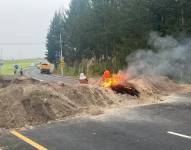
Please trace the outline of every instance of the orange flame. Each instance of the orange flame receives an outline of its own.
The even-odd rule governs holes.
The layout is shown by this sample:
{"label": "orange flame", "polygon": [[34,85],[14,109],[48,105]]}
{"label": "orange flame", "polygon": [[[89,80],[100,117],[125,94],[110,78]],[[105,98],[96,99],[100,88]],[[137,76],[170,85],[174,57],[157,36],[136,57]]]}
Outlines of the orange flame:
{"label": "orange flame", "polygon": [[124,72],[120,72],[117,74],[113,74],[111,78],[106,78],[108,79],[103,80],[102,86],[105,88],[109,88],[116,85],[121,83],[127,80],[128,79],[127,74],[123,73]]}

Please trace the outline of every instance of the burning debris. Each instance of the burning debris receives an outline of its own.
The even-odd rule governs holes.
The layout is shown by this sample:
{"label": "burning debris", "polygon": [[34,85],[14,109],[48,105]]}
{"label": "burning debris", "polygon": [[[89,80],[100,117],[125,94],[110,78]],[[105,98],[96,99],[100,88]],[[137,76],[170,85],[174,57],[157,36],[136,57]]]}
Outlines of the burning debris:
{"label": "burning debris", "polygon": [[119,74],[114,74],[111,76],[109,71],[107,69],[104,73],[102,80],[103,82],[102,81],[102,86],[105,88],[110,88],[117,93],[124,94],[128,94],[132,96],[136,96],[139,97],[140,92],[134,87],[134,85],[127,82],[127,75],[122,72],[117,73]]}
{"label": "burning debris", "polygon": [[119,84],[117,85],[111,86],[111,89],[117,93],[124,94],[128,94],[132,96],[136,96],[139,97],[140,92],[133,87],[130,87],[126,85]]}

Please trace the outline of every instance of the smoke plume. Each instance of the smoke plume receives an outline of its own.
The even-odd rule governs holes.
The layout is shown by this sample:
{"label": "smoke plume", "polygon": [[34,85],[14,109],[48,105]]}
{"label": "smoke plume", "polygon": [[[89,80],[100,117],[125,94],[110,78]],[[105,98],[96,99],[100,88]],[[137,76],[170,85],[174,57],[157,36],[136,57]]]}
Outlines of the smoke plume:
{"label": "smoke plume", "polygon": [[128,66],[128,75],[129,73],[131,77],[134,77],[141,74],[152,75],[158,75],[167,76],[172,79],[178,80],[180,81],[191,82],[191,40],[182,40],[181,42],[170,36],[162,37],[161,38],[157,32],[152,32],[149,37],[148,44],[151,48],[146,50],[139,50],[134,53],[130,54],[127,58]]}

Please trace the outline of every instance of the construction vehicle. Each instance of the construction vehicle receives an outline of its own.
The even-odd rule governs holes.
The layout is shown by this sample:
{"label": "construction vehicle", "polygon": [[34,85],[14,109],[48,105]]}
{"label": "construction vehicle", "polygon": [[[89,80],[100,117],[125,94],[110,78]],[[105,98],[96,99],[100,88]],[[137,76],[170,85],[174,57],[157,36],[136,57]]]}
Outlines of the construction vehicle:
{"label": "construction vehicle", "polygon": [[51,74],[53,72],[54,68],[53,64],[47,62],[45,63],[41,63],[40,66],[40,73],[43,74]]}

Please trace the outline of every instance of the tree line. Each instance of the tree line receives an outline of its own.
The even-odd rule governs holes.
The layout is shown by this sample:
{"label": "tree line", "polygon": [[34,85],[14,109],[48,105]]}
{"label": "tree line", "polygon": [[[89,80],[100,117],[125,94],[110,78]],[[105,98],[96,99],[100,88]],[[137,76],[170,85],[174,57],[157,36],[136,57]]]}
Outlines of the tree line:
{"label": "tree line", "polygon": [[163,36],[168,35],[179,36],[181,35],[186,36],[191,33],[191,0],[71,0],[69,9],[63,12],[61,11],[56,12],[51,22],[47,36],[47,59],[58,67],[59,62],[58,62],[60,54],[60,34],[62,39],[63,55],[67,66],[75,68],[75,74],[81,71],[94,73],[96,72],[100,73],[107,68],[113,70],[114,72],[127,66],[126,59],[127,56],[134,51],[141,48],[148,48],[147,40],[148,36],[151,31],[158,31]]}

